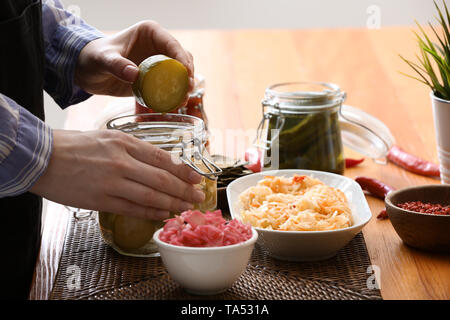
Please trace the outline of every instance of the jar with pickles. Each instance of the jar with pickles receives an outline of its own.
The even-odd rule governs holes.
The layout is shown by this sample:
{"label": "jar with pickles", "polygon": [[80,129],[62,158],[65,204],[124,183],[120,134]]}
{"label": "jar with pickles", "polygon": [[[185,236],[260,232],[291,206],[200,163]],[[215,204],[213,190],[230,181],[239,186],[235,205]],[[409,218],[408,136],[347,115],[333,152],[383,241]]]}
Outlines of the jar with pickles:
{"label": "jar with pickles", "polygon": [[379,163],[386,164],[386,157],[395,140],[387,127],[378,119],[358,108],[343,104],[346,98],[346,93],[335,84],[320,82],[291,82],[272,85],[265,90],[265,95],[262,101],[263,117],[258,128],[255,144],[261,151],[264,170],[271,169],[305,169],[323,171],[342,174],[345,166],[343,145]]}
{"label": "jar with pickles", "polygon": [[[153,144],[171,153],[175,161],[181,161],[203,176],[201,183],[195,186],[199,188],[205,193],[205,200],[201,203],[194,204],[194,209],[205,211],[215,210],[217,205],[217,176],[221,173],[221,169],[212,161],[204,146],[206,134],[203,120],[189,115],[152,113],[118,117],[107,122],[107,128],[121,131]],[[157,248],[152,239],[154,232],[163,226],[163,222],[131,217],[123,215],[118,212],[98,212],[98,222],[102,237],[107,244],[121,254],[146,257],[158,256]],[[172,217],[181,212],[170,212]]]}
{"label": "jar with pickles", "polygon": [[273,85],[266,89],[265,96],[262,102],[263,110],[263,118],[258,129],[257,138],[257,145],[263,150],[265,166],[274,166],[273,159],[277,159],[276,167],[280,169],[307,169],[325,171],[341,174],[344,170],[344,164],[343,147],[340,133],[338,112],[346,94],[339,90],[338,86],[332,84],[322,83],[294,82],[296,83],[285,83]]}

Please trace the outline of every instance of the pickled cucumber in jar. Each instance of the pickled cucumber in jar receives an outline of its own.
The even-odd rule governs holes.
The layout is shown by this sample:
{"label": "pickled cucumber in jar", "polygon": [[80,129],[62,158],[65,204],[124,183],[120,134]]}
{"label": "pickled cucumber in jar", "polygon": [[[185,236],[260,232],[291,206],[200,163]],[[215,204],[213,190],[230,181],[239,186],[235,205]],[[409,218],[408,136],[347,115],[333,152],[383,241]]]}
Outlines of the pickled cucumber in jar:
{"label": "pickled cucumber in jar", "polygon": [[156,246],[153,243],[152,237],[154,233],[160,226],[162,222],[122,215],[114,213],[104,212],[99,212],[98,219],[101,234],[106,243],[121,253],[136,255],[144,254],[155,250]]}
{"label": "pickled cucumber in jar", "polygon": [[120,248],[124,250],[133,250],[138,249],[144,246],[151,240],[153,235],[156,230],[154,223],[151,220],[127,216],[122,215],[118,215],[114,221],[113,230],[113,239],[115,244]]}
{"label": "pickled cucumber in jar", "polygon": [[[204,192],[205,196],[205,200],[200,203],[194,203],[194,209],[199,210],[203,212],[215,210],[217,205],[217,177],[211,178],[203,176],[201,181],[196,187]],[[207,167],[205,165],[202,161],[198,161],[193,158],[191,159],[199,169],[205,172],[207,171]],[[210,158],[205,149],[203,156],[205,158]]]}
{"label": "pickled cucumber in jar", "polygon": [[201,182],[197,187],[205,193],[205,199],[203,202],[194,204],[194,209],[202,211],[202,212],[211,211],[215,210],[217,205],[217,179],[211,179],[204,177],[202,177],[202,181]]}
{"label": "pickled cucumber in jar", "polygon": [[[284,120],[284,124],[278,136],[279,156],[279,169],[306,169],[324,171],[340,174],[344,172],[344,158],[337,111],[322,111],[322,112],[303,114],[283,114]],[[270,139],[271,129],[277,129],[277,118],[280,115],[272,115],[269,121],[268,139]]]}

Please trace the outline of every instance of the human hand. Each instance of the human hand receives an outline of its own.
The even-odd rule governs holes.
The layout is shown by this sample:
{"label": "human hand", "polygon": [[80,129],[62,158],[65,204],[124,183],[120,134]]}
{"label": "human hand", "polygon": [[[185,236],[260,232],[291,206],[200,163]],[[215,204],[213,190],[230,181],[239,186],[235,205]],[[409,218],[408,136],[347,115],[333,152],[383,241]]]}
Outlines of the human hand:
{"label": "human hand", "polygon": [[193,186],[201,181],[201,176],[184,164],[177,164],[172,161],[170,153],[122,132],[114,130],[105,130],[85,132],[58,130],[54,130],[53,137],[53,150],[47,169],[32,187],[30,191],[53,201],[75,207],[86,209],[110,212],[142,218],[161,220],[167,218],[170,211],[184,211],[192,208],[192,203],[203,202],[205,194]]}
{"label": "human hand", "polygon": [[[190,79],[190,92],[194,86],[194,73],[193,58],[169,32],[153,21],[142,21],[114,35],[92,41],[85,46],[80,53],[75,73],[75,83],[89,93],[117,96],[132,96],[131,84],[137,79],[139,72],[137,65],[149,56],[162,54],[180,61],[187,68]],[[185,103],[187,102],[188,96],[186,96]]]}

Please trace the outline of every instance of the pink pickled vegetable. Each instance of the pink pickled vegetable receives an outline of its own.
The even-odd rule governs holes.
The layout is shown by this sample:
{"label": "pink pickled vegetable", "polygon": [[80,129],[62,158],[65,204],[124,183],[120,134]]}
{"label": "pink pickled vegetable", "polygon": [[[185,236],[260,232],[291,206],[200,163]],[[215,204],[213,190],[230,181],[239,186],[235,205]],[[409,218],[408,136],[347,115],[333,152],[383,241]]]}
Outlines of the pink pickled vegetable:
{"label": "pink pickled vegetable", "polygon": [[228,221],[223,218],[220,210],[203,213],[199,211],[188,210],[173,218],[166,220],[163,230],[159,236],[160,240],[173,245],[196,247],[211,247],[231,245],[243,242],[251,238],[252,234],[251,226],[243,223],[235,219]]}

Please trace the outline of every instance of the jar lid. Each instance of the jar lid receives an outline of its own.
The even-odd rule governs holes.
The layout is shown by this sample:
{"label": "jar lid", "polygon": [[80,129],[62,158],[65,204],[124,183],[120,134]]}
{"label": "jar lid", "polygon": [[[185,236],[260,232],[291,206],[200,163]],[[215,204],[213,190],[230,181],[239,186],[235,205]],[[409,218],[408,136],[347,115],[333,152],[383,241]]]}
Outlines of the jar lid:
{"label": "jar lid", "polygon": [[287,82],[272,85],[265,90],[265,96],[262,102],[263,106],[269,106],[278,110],[278,112],[285,113],[301,113],[320,112],[325,109],[337,107],[345,100],[345,92],[341,91],[338,85],[330,83],[320,82]]}
{"label": "jar lid", "polygon": [[395,140],[387,126],[382,121],[371,115],[357,108],[347,105],[342,105],[339,114],[339,118],[342,140],[344,145],[366,156],[382,162],[386,162],[386,157],[389,150],[395,142]]}

